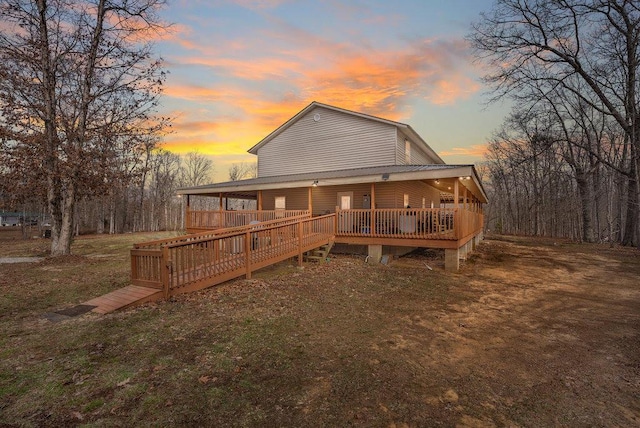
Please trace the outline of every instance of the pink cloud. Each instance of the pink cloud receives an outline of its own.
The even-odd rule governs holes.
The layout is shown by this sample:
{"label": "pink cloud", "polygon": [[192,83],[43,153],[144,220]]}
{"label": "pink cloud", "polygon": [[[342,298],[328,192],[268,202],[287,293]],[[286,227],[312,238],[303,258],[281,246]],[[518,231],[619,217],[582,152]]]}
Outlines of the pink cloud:
{"label": "pink cloud", "polygon": [[467,147],[458,147],[448,150],[440,152],[440,156],[446,157],[451,156],[466,156],[482,158],[487,153],[488,147],[486,144],[480,144]]}
{"label": "pink cloud", "polygon": [[290,1],[291,0],[235,0],[234,3],[239,5],[245,8],[253,10],[257,10],[272,9],[277,7]]}

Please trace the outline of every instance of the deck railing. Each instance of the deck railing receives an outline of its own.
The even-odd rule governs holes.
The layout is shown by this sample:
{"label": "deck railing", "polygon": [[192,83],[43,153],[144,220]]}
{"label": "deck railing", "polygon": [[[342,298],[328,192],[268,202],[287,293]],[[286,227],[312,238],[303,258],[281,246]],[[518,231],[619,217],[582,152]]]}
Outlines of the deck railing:
{"label": "deck railing", "polygon": [[461,209],[449,208],[433,208],[417,209],[408,208],[404,209],[382,209],[368,210],[364,209],[336,210],[336,230],[337,236],[355,237],[373,237],[419,239],[457,240],[482,230],[483,220],[481,213]]}
{"label": "deck railing", "polygon": [[297,217],[303,215],[309,215],[309,210],[273,210],[263,211],[249,210],[227,211],[212,211],[190,210],[188,209],[186,213],[186,228],[189,230],[201,230],[226,228],[247,225],[253,221],[265,222],[290,217]]}
{"label": "deck railing", "polygon": [[[159,248],[173,243],[190,241],[217,236],[228,233],[248,230],[256,226],[254,224],[247,224],[245,225],[223,228],[210,229],[203,232],[191,233],[175,237],[133,244],[133,249],[148,249]],[[304,214],[293,216],[287,216],[259,223],[263,226],[269,226],[277,224],[292,223],[300,219],[310,217],[305,210]]]}
{"label": "deck railing", "polygon": [[243,275],[250,277],[253,271],[297,255],[301,261],[303,253],[331,241],[335,235],[335,214],[318,217],[301,216],[292,217],[209,233],[188,235],[180,239],[173,239],[137,245],[131,252],[132,260],[132,283],[163,289],[166,297],[178,292],[194,290],[219,283]]}
{"label": "deck railing", "polygon": [[462,209],[387,209],[365,210],[339,210],[334,214],[311,218],[308,214],[281,218],[269,221],[136,244],[131,251],[132,284],[162,289],[166,298],[175,292],[189,291],[216,284],[242,275],[251,276],[251,272],[282,260],[296,256],[301,260],[303,253],[340,237],[393,238],[447,240],[464,240],[479,233],[483,226],[483,214]]}
{"label": "deck railing", "polygon": [[458,220],[459,228],[456,229],[456,233],[459,240],[467,237],[471,235],[475,235],[483,230],[484,224],[484,217],[482,213],[475,212],[461,209],[458,214]]}
{"label": "deck railing", "polygon": [[[472,234],[477,234],[483,227],[483,214],[461,208],[428,208],[386,209],[382,208],[373,210],[360,209],[342,210],[336,210],[336,223],[335,228],[338,236],[353,237],[370,237],[419,239],[455,240],[462,239]],[[189,231],[203,230],[209,233],[218,227],[216,222],[220,219],[230,226],[240,227],[255,221],[270,221],[289,217],[293,218],[303,215],[309,215],[309,211],[301,210],[282,211],[188,211],[188,217],[191,225]]]}

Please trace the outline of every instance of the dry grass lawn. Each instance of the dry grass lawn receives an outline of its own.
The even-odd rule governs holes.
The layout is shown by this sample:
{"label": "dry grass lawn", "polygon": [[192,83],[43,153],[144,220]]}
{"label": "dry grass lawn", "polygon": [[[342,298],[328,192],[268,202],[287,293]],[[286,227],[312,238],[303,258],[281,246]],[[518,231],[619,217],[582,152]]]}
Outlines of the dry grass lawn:
{"label": "dry grass lawn", "polygon": [[[327,264],[306,264],[302,270],[287,262],[257,273],[252,280],[239,279],[205,291],[104,316],[89,313],[58,322],[49,321],[44,314],[73,306],[127,284],[129,273],[128,250],[132,243],[158,236],[149,234],[78,238],[73,256],[28,264],[0,264],[0,426],[278,426],[301,427],[336,426],[397,427],[448,426],[640,426],[640,251],[632,249],[537,239],[498,237],[485,241],[457,274],[444,273],[442,259],[430,252],[394,260],[389,266],[366,266],[363,257],[334,255]],[[5,240],[0,242],[1,256],[45,256],[47,240]]]}

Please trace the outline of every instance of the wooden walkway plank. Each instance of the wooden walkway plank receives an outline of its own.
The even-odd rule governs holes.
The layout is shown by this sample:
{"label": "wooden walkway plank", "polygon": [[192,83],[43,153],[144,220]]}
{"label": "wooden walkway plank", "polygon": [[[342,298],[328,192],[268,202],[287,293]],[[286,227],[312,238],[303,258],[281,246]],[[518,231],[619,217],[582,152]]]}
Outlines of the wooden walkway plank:
{"label": "wooden walkway plank", "polygon": [[96,306],[92,311],[97,313],[104,314],[127,307],[160,299],[162,296],[162,291],[157,289],[133,285],[129,285],[121,289],[115,290],[102,296],[90,300],[82,304]]}

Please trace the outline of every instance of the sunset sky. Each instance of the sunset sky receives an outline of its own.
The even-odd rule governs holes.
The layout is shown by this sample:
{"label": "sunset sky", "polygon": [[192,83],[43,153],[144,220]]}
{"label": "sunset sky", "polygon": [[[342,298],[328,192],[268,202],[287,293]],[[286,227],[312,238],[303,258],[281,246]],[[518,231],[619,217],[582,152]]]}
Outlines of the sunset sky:
{"label": "sunset sky", "polygon": [[406,123],[412,126],[447,163],[473,163],[481,160],[487,138],[500,124],[505,114],[504,106],[485,106],[486,93],[479,80],[482,71],[473,62],[463,37],[480,12],[490,10],[492,0],[314,0],[174,0],[163,13],[163,17],[174,24],[170,34],[157,44],[157,51],[164,59],[169,72],[161,113],[174,117],[173,132],[165,140],[164,147],[180,154],[195,150],[213,157],[216,171],[214,181],[226,181],[229,166],[236,162],[249,162],[255,159],[247,150],[311,102],[316,101]]}

